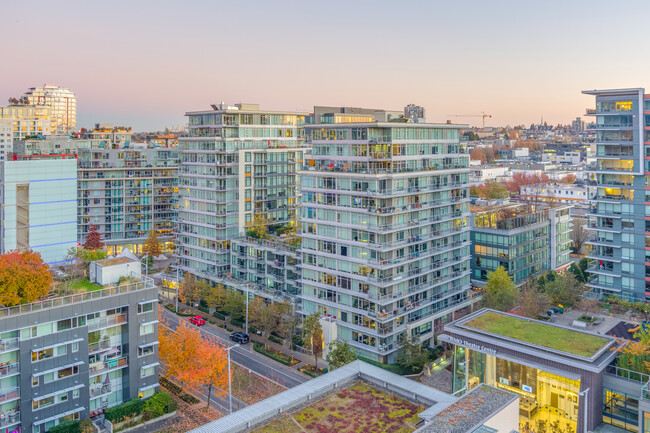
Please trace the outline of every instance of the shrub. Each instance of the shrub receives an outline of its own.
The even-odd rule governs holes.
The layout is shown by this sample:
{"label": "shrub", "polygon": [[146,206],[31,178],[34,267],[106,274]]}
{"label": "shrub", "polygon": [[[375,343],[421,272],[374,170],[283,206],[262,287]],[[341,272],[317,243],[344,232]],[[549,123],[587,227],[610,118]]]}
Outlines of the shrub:
{"label": "shrub", "polygon": [[216,310],[213,314],[214,317],[221,320],[226,320],[226,316],[223,314],[217,311]]}
{"label": "shrub", "polygon": [[208,319],[208,322],[213,325],[216,324],[216,321],[212,320],[213,319]]}
{"label": "shrub", "polygon": [[233,328],[228,327],[225,329],[229,332],[233,332]]}
{"label": "shrub", "polygon": [[244,322],[239,320],[233,319],[229,322],[234,326],[238,326],[236,327],[243,328],[244,326]]}
{"label": "shrub", "polygon": [[80,428],[79,421],[68,421],[58,424],[60,425],[55,426],[48,430],[49,432],[58,433],[79,433],[81,432]]}
{"label": "shrub", "polygon": [[112,422],[118,422],[123,420],[127,417],[135,416],[140,414],[143,409],[144,403],[140,398],[136,398],[128,401],[119,405],[106,409],[105,414],[106,419]]}
{"label": "shrub", "polygon": [[166,303],[165,308],[174,313],[180,316],[187,317],[196,315],[193,313],[189,313],[182,311],[184,310],[179,309],[178,313],[176,313],[176,309],[174,305],[168,304],[167,305]]}
{"label": "shrub", "polygon": [[280,338],[279,338],[272,334],[269,335],[269,340],[276,343],[281,345],[283,344],[283,340]]}
{"label": "shrub", "polygon": [[302,338],[298,335],[293,335],[292,338],[292,343],[295,347],[296,346],[302,347],[303,343]]}
{"label": "shrub", "polygon": [[198,306],[197,308],[198,310],[203,312],[207,314],[209,314],[209,308],[201,306]]}
{"label": "shrub", "polygon": [[253,345],[255,351],[264,355],[276,361],[288,366],[292,365],[292,358],[288,355],[271,349],[267,349],[264,345],[258,342],[254,342],[254,347]]}
{"label": "shrub", "polygon": [[177,406],[176,401],[166,392],[162,391],[155,394],[144,403],[143,410],[145,413],[146,418],[151,419],[161,416],[166,413],[170,413],[176,410]]}
{"label": "shrub", "polygon": [[182,393],[182,388],[174,383],[170,381],[165,377],[160,375],[159,379],[159,383],[163,386],[164,386],[173,394],[177,395],[181,393]]}
{"label": "shrub", "polygon": [[94,429],[93,428],[92,421],[88,418],[81,420],[79,423],[80,432],[83,433],[93,433]]}
{"label": "shrub", "polygon": [[185,393],[186,394],[182,394],[179,398],[185,402],[189,404],[196,404],[200,402],[201,401],[192,395]]}

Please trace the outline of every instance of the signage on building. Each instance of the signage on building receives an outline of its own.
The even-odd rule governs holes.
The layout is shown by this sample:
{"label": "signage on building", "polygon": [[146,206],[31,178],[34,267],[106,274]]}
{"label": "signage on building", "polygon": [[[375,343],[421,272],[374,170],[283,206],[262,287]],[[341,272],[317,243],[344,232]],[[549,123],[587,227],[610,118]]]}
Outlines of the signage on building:
{"label": "signage on building", "polygon": [[477,344],[469,342],[465,340],[449,336],[449,339],[451,343],[463,346],[469,349],[472,349],[487,353],[489,354],[496,355],[497,351],[494,349]]}

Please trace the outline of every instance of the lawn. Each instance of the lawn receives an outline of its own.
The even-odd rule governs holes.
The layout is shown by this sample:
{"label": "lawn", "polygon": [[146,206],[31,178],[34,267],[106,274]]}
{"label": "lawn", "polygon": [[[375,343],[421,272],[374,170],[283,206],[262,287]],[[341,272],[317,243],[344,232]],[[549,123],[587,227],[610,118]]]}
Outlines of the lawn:
{"label": "lawn", "polygon": [[286,390],[286,388],[259,376],[253,372],[249,373],[247,369],[236,364],[233,364],[232,380],[233,394],[247,403],[252,404],[256,403]]}
{"label": "lawn", "polygon": [[103,287],[97,285],[92,283],[88,279],[80,279],[73,282],[71,288],[73,292],[93,291],[102,289]]}
{"label": "lawn", "polygon": [[349,387],[332,394],[295,413],[274,420],[264,426],[253,431],[257,433],[271,433],[275,432],[292,433],[360,433],[364,432],[385,433],[410,433],[417,429],[416,424],[420,419],[418,415],[423,408],[391,394],[379,390],[363,382],[359,382]]}
{"label": "lawn", "polygon": [[548,348],[554,350],[584,357],[591,357],[608,343],[608,339],[568,329],[561,328],[519,318],[504,314],[489,311],[465,323],[465,326]]}

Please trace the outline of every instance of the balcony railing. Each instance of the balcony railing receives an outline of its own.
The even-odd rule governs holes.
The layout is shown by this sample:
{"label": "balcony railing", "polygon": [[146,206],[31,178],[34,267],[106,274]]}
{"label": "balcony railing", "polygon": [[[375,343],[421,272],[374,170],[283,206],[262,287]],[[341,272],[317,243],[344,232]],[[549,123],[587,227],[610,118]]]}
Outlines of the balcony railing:
{"label": "balcony railing", "polygon": [[0,353],[10,351],[17,350],[19,347],[19,339],[17,338],[12,338],[10,339],[6,339],[0,340]]}
{"label": "balcony railing", "polygon": [[650,379],[650,375],[619,367],[614,365],[608,365],[605,370],[606,374],[609,374],[614,376],[621,377],[627,380],[646,384]]}
{"label": "balcony railing", "polygon": [[12,425],[20,423],[20,412],[16,410],[10,410],[8,411],[0,412],[0,428],[4,429]]}
{"label": "balcony railing", "polygon": [[15,387],[11,387],[3,389],[0,389],[0,402],[5,402],[11,400],[16,399],[20,397],[20,388],[16,386]]}
{"label": "balcony railing", "polygon": [[87,324],[88,330],[91,331],[104,328],[113,326],[127,323],[128,320],[127,313],[105,317],[94,319]]}
{"label": "balcony railing", "polygon": [[89,373],[92,375],[96,375],[112,369],[126,367],[128,364],[128,356],[121,356],[123,357],[113,358],[105,361],[101,361],[93,363],[89,365]]}
{"label": "balcony railing", "polygon": [[113,392],[121,390],[122,388],[120,384],[114,385],[111,383],[106,384],[100,383],[102,384],[91,385],[89,389],[90,398],[93,398],[112,393]]}

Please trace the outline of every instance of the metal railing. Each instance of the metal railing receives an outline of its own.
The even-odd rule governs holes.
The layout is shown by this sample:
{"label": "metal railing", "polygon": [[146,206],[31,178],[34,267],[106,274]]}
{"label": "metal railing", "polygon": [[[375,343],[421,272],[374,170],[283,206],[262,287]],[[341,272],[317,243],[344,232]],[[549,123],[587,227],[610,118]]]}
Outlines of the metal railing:
{"label": "metal railing", "polygon": [[632,381],[642,383],[647,385],[650,380],[650,375],[638,372],[620,367],[613,365],[608,365],[605,370],[606,374],[608,374],[626,379]]}
{"label": "metal railing", "polygon": [[7,317],[64,306],[123,294],[139,290],[155,287],[152,279],[143,276],[141,281],[95,291],[59,297],[41,301],[9,307],[0,308],[0,317]]}

